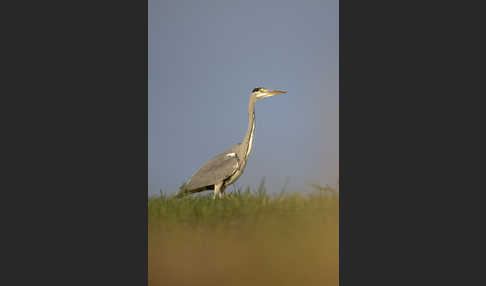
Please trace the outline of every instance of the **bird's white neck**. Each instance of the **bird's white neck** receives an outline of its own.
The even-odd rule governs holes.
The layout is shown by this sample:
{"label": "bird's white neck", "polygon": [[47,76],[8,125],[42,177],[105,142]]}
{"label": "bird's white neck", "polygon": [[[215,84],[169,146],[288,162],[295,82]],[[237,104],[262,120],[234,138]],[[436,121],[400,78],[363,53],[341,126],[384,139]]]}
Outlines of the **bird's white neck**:
{"label": "bird's white neck", "polygon": [[243,142],[245,146],[244,150],[246,150],[244,154],[241,154],[247,157],[248,157],[251,151],[254,139],[255,125],[255,114],[254,110],[255,104],[256,99],[252,97],[250,99],[248,111],[249,120],[248,124],[248,128]]}
{"label": "bird's white neck", "polygon": [[[248,146],[246,154],[246,157],[248,157],[251,151],[253,143],[255,127],[255,123],[253,118],[252,126],[251,127],[249,139]],[[254,115],[253,113],[253,117],[254,119]]]}

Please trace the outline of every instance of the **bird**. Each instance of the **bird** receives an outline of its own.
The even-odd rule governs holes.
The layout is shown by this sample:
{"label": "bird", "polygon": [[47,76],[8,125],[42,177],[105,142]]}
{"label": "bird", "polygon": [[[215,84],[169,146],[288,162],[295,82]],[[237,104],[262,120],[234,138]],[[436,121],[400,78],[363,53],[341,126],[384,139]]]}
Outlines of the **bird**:
{"label": "bird", "polygon": [[255,105],[256,101],[265,98],[280,94],[287,93],[283,90],[268,90],[262,87],[256,87],[251,92],[248,107],[248,117],[249,119],[247,131],[242,141],[231,148],[213,157],[200,168],[191,178],[181,185],[175,197],[180,197],[208,190],[214,190],[213,195],[214,200],[217,195],[221,198],[227,187],[235,182],[242,174],[245,168],[253,145],[255,128]]}

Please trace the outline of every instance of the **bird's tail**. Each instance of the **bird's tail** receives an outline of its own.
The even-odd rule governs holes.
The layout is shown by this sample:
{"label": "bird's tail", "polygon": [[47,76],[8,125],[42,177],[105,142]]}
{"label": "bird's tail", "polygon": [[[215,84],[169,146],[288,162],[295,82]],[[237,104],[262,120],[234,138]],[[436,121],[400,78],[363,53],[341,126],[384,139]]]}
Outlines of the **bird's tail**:
{"label": "bird's tail", "polygon": [[190,192],[185,188],[186,184],[187,183],[185,183],[180,186],[182,187],[180,187],[178,192],[177,192],[175,197],[177,198],[181,198],[189,194]]}

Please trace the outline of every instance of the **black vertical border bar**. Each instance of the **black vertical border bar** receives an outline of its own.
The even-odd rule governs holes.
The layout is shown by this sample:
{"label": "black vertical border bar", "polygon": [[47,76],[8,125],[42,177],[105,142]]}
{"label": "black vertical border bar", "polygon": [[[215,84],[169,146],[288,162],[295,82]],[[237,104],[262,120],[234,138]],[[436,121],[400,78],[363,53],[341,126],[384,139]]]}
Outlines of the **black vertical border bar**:
{"label": "black vertical border bar", "polygon": [[[426,281],[422,278],[436,263],[428,251],[442,240],[443,236],[427,243],[427,237],[431,235],[427,230],[440,221],[429,217],[442,204],[435,201],[439,198],[443,200],[445,187],[441,188],[440,184],[447,184],[454,176],[447,177],[441,168],[450,168],[449,156],[450,149],[443,153],[438,152],[450,141],[450,135],[438,141],[434,138],[440,134],[440,128],[452,126],[438,116],[440,112],[448,112],[455,109],[444,108],[451,84],[458,78],[448,79],[441,73],[450,73],[449,66],[450,58],[446,48],[457,39],[447,34],[454,29],[445,28],[447,23],[458,23],[445,10],[446,4],[429,3],[425,1],[411,2],[340,0],[339,24],[340,136],[340,281],[341,285],[360,285],[370,283],[374,285],[410,285]],[[448,278],[442,267],[440,272],[432,277],[429,284],[437,284],[438,279]],[[460,92],[449,96],[456,102]],[[442,22],[438,22],[441,17],[447,18]],[[443,254],[434,257],[444,258]]]}
{"label": "black vertical border bar", "polygon": [[10,217],[18,217],[14,231],[8,231],[18,244],[14,257],[20,270],[13,280],[33,279],[34,283],[44,282],[50,285],[147,285],[148,251],[147,217],[148,171],[148,0],[132,1],[35,2],[4,10],[13,18],[8,20],[10,40],[4,34],[3,41],[10,50],[6,55],[12,62],[8,69],[9,76],[18,76],[15,80],[9,79],[4,82],[13,87],[11,92],[4,94],[9,101],[2,102],[12,114],[1,113],[8,119],[12,135],[2,132],[2,139],[12,141],[15,148],[8,148],[11,159],[10,169],[19,173],[6,176],[16,186],[8,192],[19,197],[15,199],[2,198],[16,206]]}

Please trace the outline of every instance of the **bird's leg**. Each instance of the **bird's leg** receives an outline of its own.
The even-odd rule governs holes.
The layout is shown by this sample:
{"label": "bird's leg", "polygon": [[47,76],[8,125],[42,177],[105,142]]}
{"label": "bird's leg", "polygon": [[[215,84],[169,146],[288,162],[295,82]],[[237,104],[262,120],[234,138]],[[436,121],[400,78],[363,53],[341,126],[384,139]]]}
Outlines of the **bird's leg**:
{"label": "bird's leg", "polygon": [[222,186],[219,193],[219,198],[222,198],[222,194],[223,196],[226,188],[225,186],[224,186]]}
{"label": "bird's leg", "polygon": [[221,196],[220,192],[219,192],[223,183],[222,182],[214,185],[214,190],[213,199],[216,199],[216,194],[220,193],[219,194],[220,198]]}

